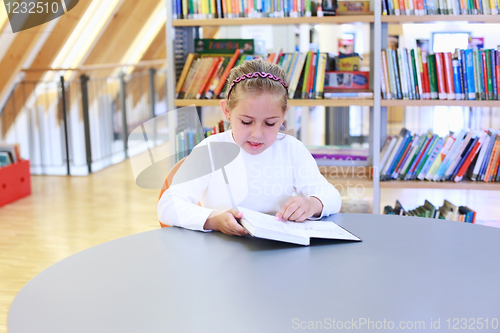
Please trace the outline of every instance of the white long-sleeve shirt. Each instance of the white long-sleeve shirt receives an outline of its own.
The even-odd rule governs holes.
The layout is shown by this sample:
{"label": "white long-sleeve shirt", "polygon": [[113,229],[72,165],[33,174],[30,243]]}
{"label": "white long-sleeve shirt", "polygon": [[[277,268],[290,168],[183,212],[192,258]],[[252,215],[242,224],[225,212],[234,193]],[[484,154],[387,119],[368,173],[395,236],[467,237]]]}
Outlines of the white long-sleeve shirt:
{"label": "white long-sleeve shirt", "polygon": [[[319,199],[323,205],[323,210],[318,218],[340,212],[341,198],[339,192],[320,173],[314,159],[302,142],[289,135],[278,134],[278,138],[273,145],[258,155],[252,155],[241,149],[237,157],[224,168],[227,176],[233,198],[236,205],[264,213],[275,215],[288,200],[294,195],[305,197],[313,196]],[[221,169],[202,177],[172,186],[165,191],[158,203],[157,211],[159,220],[164,224],[178,226],[194,230],[207,231],[202,228],[213,210],[224,211],[232,208],[230,196]],[[230,142],[236,144],[232,136],[232,130],[210,136],[198,144],[205,145],[209,142]],[[203,207],[198,206],[199,201]]]}

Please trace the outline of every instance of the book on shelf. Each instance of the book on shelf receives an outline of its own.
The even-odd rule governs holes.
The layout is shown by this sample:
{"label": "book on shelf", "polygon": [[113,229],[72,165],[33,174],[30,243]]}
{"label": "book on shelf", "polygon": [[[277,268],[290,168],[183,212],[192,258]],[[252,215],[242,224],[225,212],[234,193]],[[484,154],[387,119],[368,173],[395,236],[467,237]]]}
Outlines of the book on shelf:
{"label": "book on shelf", "polygon": [[326,15],[324,16],[336,15],[337,5],[337,0],[330,0],[326,1],[326,5],[322,7],[322,1],[302,0],[243,0],[239,1],[233,0],[198,0],[194,1],[182,0],[173,0],[172,5],[173,19],[193,19],[234,18],[245,17],[250,18],[273,17],[305,17]]}
{"label": "book on shelf", "polygon": [[409,216],[429,218],[462,222],[475,223],[476,217],[476,212],[466,206],[457,206],[453,204],[448,200],[444,200],[443,204],[438,208],[432,204],[429,200],[425,200],[424,204],[413,209],[404,209],[399,200],[396,200],[395,207],[387,206],[384,207],[384,214],[389,215],[394,215]]}
{"label": "book on shelf", "polygon": [[366,161],[369,153],[367,148],[348,146],[342,146],[328,145],[320,146],[308,145],[307,147],[311,154],[317,160],[341,160],[362,161]]}
{"label": "book on shelf", "polygon": [[412,0],[408,1],[396,0],[382,0],[382,15],[457,15],[499,15],[499,5],[498,0],[447,0],[443,1],[429,0]]}
{"label": "book on shelf", "polygon": [[421,135],[411,133],[403,128],[397,137],[389,136],[384,143],[381,149],[380,155],[381,161],[380,180],[412,180],[449,181],[460,182],[465,176],[473,181],[496,182],[500,181],[500,132],[492,129],[481,131],[463,130],[458,133],[451,133],[445,137],[441,137],[431,131]]}
{"label": "book on shelf", "polygon": [[500,49],[469,49],[465,50],[457,49],[453,52],[439,52],[427,54],[419,48],[413,49],[402,48],[398,49],[382,49],[381,84],[382,99],[430,100],[498,100],[500,83]]}
{"label": "book on shelf", "polygon": [[317,221],[307,220],[303,222],[281,221],[277,221],[274,215],[270,215],[254,211],[246,208],[238,207],[239,211],[244,213],[240,223],[247,230],[250,235],[254,237],[278,241],[291,243],[308,246],[311,238],[318,238],[351,241],[362,241],[361,239],[332,221]]}

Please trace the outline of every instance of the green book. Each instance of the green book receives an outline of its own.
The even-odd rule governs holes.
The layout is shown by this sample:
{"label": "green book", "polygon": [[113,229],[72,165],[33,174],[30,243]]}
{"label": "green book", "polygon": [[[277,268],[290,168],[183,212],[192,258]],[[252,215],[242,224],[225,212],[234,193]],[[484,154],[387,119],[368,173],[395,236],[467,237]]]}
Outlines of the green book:
{"label": "green book", "polygon": [[429,216],[426,217],[434,218],[435,213],[436,211],[436,207],[433,205],[427,200],[425,200],[424,206],[429,213]]}
{"label": "green book", "polygon": [[312,54],[312,53],[310,50],[307,54],[306,62],[305,67],[306,65],[305,70],[302,88],[301,97],[302,99],[306,99],[306,97],[308,93],[307,89],[309,80],[310,65]]}
{"label": "green book", "polygon": [[493,100],[493,83],[492,79],[491,54],[491,50],[484,50],[484,51],[486,55],[486,71],[485,75],[487,75],[488,95],[489,96],[484,96],[489,100]]}
{"label": "green book", "polygon": [[425,154],[426,155],[422,157],[422,161],[420,163],[419,161],[419,166],[417,170],[416,171],[416,175],[419,175],[421,171],[427,160],[431,154],[434,149],[436,144],[438,141],[439,137],[436,135],[434,135],[431,140],[433,140],[430,144],[430,146]]}
{"label": "green book", "polygon": [[482,88],[482,83],[480,71],[482,71],[482,67],[479,62],[480,56],[477,48],[476,47],[473,51],[473,62],[474,76],[476,95],[476,99],[484,99],[484,90],[480,89]]}
{"label": "green book", "polygon": [[438,99],[438,86],[436,72],[436,63],[435,56],[434,54],[430,54],[426,57],[428,57],[428,68],[430,84],[430,89],[431,99]]}
{"label": "green book", "polygon": [[420,142],[416,151],[406,169],[402,178],[400,179],[405,179],[407,174],[413,165],[423,146],[426,144],[429,139],[429,137],[427,136],[423,136],[420,140]]}
{"label": "green book", "polygon": [[411,64],[413,72],[414,84],[415,90],[415,99],[419,100],[421,97],[419,93],[418,82],[418,76],[415,58],[415,52],[412,48],[411,53]]}

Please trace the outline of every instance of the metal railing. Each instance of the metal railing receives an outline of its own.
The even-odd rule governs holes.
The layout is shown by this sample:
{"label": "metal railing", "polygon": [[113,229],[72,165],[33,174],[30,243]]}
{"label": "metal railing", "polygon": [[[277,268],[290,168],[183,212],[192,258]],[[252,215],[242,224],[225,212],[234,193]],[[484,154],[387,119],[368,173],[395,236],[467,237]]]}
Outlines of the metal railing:
{"label": "metal railing", "polygon": [[5,104],[0,110],[0,143],[20,143],[22,158],[30,160],[32,174],[70,175],[85,175],[122,161],[135,149],[128,146],[128,134],[136,127],[148,120],[167,111],[166,88],[166,69],[147,68],[126,74],[122,71],[116,75],[104,77],[93,76],[91,70],[77,76],[73,71],[73,77],[67,81],[68,71],[56,71],[52,79],[41,81],[22,81],[17,84]]}

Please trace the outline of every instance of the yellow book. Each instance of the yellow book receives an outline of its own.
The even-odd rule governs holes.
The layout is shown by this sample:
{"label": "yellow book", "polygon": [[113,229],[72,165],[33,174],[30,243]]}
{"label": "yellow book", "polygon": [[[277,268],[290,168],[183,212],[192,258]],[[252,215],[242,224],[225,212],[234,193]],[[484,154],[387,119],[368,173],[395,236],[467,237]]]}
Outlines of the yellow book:
{"label": "yellow book", "polygon": [[187,93],[190,89],[194,78],[197,71],[201,63],[201,59],[196,59],[196,60],[193,64],[190,69],[187,77],[185,83],[184,83],[180,93],[180,97],[178,98],[187,98]]}
{"label": "yellow book", "polygon": [[211,11],[210,12],[210,18],[215,18],[216,8],[216,1],[214,0],[210,0]]}
{"label": "yellow book", "polygon": [[182,87],[190,68],[193,61],[195,57],[195,54],[191,53],[189,53],[185,63],[184,67],[182,71],[178,82],[176,86],[176,94],[178,95],[181,90]]}
{"label": "yellow book", "polygon": [[400,11],[399,2],[398,0],[393,0],[392,3],[393,1],[394,11],[395,15],[400,15]]}
{"label": "yellow book", "polygon": [[325,73],[327,56],[326,53],[320,53],[319,55],[318,70],[317,74],[318,76],[316,81],[315,92],[315,98],[320,100],[323,96],[324,85]]}

